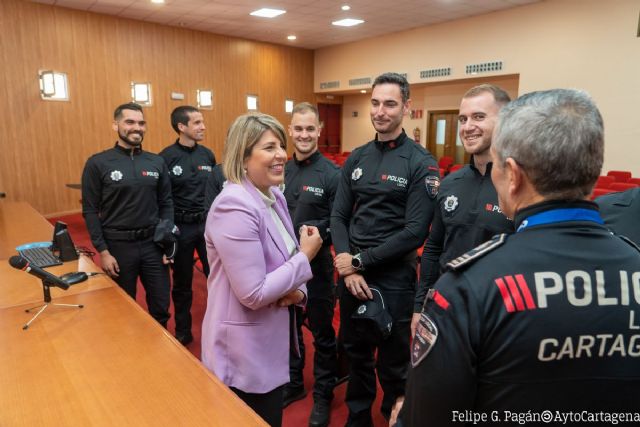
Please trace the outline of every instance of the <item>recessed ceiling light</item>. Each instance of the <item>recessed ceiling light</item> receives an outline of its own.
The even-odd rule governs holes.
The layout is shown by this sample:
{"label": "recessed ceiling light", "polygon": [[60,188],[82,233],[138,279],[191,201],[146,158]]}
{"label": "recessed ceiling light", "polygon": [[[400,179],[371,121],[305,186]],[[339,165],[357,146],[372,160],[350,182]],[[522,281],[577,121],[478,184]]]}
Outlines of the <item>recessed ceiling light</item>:
{"label": "recessed ceiling light", "polygon": [[151,3],[158,4],[164,4],[165,2],[165,0],[151,0]]}
{"label": "recessed ceiling light", "polygon": [[298,38],[294,35],[288,35],[287,38],[289,40],[295,40]]}
{"label": "recessed ceiling light", "polygon": [[345,4],[346,5],[341,6],[341,10],[346,11],[350,10],[351,8],[350,6]]}
{"label": "recessed ceiling light", "polygon": [[340,20],[336,21],[333,21],[332,24],[338,26],[343,26],[348,27],[357,25],[361,24],[365,22],[364,20],[347,18],[345,19]]}
{"label": "recessed ceiling light", "polygon": [[265,8],[261,8],[263,9],[256,10],[250,13],[250,15],[255,16],[270,18],[273,18],[285,13],[287,12],[284,10]]}
{"label": "recessed ceiling light", "polygon": [[367,92],[365,91],[367,90],[364,89],[360,90],[360,92],[361,93],[365,94]]}

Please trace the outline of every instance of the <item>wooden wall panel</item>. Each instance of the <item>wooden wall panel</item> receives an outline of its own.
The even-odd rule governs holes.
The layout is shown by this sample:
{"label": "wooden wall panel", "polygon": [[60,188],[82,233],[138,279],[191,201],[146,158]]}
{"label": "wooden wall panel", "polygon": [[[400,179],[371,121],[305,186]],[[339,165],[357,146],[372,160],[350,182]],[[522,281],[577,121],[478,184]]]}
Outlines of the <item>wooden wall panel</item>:
{"label": "wooden wall panel", "polygon": [[[0,191],[6,192],[8,200],[27,201],[43,214],[79,211],[80,191],[65,188],[65,183],[79,183],[83,166],[89,156],[112,146],[116,138],[111,128],[112,112],[117,105],[130,100],[130,84],[131,80],[152,82],[153,106],[144,109],[148,126],[144,148],[156,153],[177,138],[170,125],[170,111],[179,105],[196,103],[195,92],[198,88],[212,89],[214,93],[214,110],[203,110],[207,131],[204,144],[212,149],[220,161],[227,127],[238,115],[246,112],[245,97],[248,93],[258,94],[260,110],[273,115],[286,125],[290,116],[284,112],[284,99],[289,98],[296,101],[313,100],[313,51],[269,44],[33,3],[21,0],[1,0],[0,5],[0,59],[4,67],[0,77],[0,116],[4,119],[0,131]],[[67,73],[70,90],[70,102],[44,101],[40,99],[37,76],[38,69],[53,69]],[[170,100],[170,92],[185,93],[185,101]]]}

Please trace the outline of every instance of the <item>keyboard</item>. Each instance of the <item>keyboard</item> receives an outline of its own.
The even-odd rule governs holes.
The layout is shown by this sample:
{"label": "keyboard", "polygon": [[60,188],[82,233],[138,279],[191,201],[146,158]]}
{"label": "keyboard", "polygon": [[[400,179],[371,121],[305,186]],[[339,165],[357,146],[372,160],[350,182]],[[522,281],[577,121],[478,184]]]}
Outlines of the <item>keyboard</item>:
{"label": "keyboard", "polygon": [[42,268],[63,264],[59,258],[54,255],[51,251],[49,247],[33,247],[19,250],[19,254],[24,258],[31,264],[36,266]]}

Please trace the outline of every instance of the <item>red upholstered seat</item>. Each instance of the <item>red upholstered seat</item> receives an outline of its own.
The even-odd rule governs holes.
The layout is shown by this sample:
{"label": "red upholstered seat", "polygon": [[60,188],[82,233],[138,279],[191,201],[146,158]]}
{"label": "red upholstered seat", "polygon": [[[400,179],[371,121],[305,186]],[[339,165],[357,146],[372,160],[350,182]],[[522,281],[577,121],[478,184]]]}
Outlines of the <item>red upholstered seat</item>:
{"label": "red upholstered seat", "polygon": [[442,156],[438,161],[439,168],[443,169],[447,172],[451,166],[454,162],[453,158],[449,156]]}
{"label": "red upholstered seat", "polygon": [[615,190],[613,190],[606,188],[594,188],[594,189],[591,196],[591,200],[595,200],[594,199],[603,195],[615,192]]}
{"label": "red upholstered seat", "polygon": [[615,170],[613,171],[609,171],[606,175],[615,177],[617,183],[618,182],[627,182],[628,180],[632,178],[632,173],[628,171],[619,171]]}
{"label": "red upholstered seat", "polygon": [[609,189],[616,191],[624,191],[637,187],[637,185],[633,183],[621,182],[613,182],[609,187]]}
{"label": "red upholstered seat", "polygon": [[609,188],[610,184],[617,181],[616,180],[614,176],[599,176],[597,180],[595,186],[597,188]]}

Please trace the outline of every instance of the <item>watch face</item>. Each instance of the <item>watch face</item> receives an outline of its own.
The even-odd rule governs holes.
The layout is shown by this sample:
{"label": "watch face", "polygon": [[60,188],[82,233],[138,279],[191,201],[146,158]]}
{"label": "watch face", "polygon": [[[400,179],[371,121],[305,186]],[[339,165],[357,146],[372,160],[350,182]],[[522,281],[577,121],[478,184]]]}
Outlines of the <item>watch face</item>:
{"label": "watch face", "polygon": [[361,260],[358,256],[354,256],[351,263],[353,268],[358,269],[360,269],[362,264],[361,261]]}

